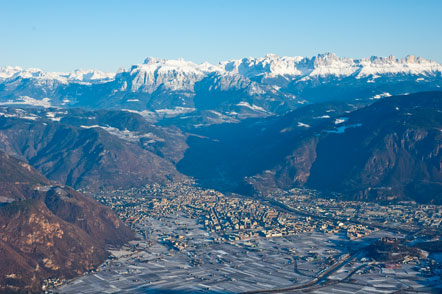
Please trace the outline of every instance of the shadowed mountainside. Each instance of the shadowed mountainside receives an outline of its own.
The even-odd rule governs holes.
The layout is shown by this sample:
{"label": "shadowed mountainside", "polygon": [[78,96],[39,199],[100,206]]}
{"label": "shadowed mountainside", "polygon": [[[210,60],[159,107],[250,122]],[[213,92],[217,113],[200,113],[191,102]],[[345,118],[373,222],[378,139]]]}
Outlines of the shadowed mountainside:
{"label": "shadowed mountainside", "polygon": [[185,174],[195,176],[202,184],[226,191],[233,191],[252,194],[263,192],[276,188],[308,187],[331,192],[340,192],[349,199],[374,200],[394,200],[407,199],[425,203],[442,203],[442,174],[441,170],[442,122],[442,92],[425,92],[382,99],[366,107],[351,109],[349,104],[325,104],[313,105],[302,108],[281,117],[250,120],[234,125],[221,125],[197,130],[198,136],[190,136],[188,141],[189,148],[178,165],[178,169]]}
{"label": "shadowed mountainside", "polygon": [[174,162],[180,159],[186,147],[184,135],[177,129],[158,127],[150,124],[137,114],[119,111],[106,111],[90,112],[78,110],[74,110],[64,113],[56,120],[47,118],[47,114],[58,115],[47,110],[27,109],[25,118],[18,116],[26,110],[8,109],[6,115],[0,117],[0,150],[13,154],[24,159],[50,179],[78,188],[86,188],[94,190],[103,189],[128,188],[134,186],[141,186],[147,183],[166,183],[183,176],[175,170]]}

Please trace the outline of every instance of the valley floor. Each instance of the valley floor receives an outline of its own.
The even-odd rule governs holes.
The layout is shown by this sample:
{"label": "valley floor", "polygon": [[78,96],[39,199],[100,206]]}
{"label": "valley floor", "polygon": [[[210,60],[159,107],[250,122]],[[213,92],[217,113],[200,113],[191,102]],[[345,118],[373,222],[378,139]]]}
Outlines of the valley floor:
{"label": "valley floor", "polygon": [[[220,242],[217,235],[209,232],[196,220],[180,213],[157,218],[149,217],[139,224],[141,230],[145,230],[149,237],[147,240],[133,241],[122,251],[114,251],[114,257],[110,259],[97,270],[67,283],[55,291],[61,293],[180,293],[192,292],[237,293],[243,292],[276,289],[275,293],[280,293],[285,288],[309,283],[328,269],[332,269],[324,280],[298,291],[313,293],[396,293],[402,289],[402,293],[434,293],[430,286],[440,284],[438,278],[423,277],[412,265],[405,265],[388,268],[382,268],[374,262],[367,262],[358,252],[358,248],[363,248],[378,237],[392,234],[380,231],[375,232],[361,240],[351,241],[341,234],[314,233],[303,233],[298,235],[269,238],[256,237],[251,239],[226,242]],[[190,240],[180,248],[176,240]],[[348,255],[349,241],[355,253]],[[332,270],[333,265],[345,260],[340,266]]]}

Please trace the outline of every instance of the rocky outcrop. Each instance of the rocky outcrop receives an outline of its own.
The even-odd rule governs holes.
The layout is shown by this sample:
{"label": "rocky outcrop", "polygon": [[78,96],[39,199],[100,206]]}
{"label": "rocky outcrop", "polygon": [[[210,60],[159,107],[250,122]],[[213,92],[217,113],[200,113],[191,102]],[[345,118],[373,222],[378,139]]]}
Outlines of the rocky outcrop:
{"label": "rocky outcrop", "polygon": [[48,180],[27,164],[10,156],[0,152],[0,183],[1,187],[0,224],[0,293],[19,293],[41,292],[42,280],[49,278],[65,279],[74,277],[101,264],[108,256],[106,245],[118,246],[134,238],[133,233],[115,216],[111,210],[84,196],[68,187],[62,186]]}
{"label": "rocky outcrop", "polygon": [[206,110],[215,111],[226,117],[224,121],[280,114],[298,108],[305,103],[314,103],[339,100],[344,101],[375,98],[414,92],[436,90],[442,86],[442,66],[436,62],[413,56],[404,58],[386,57],[376,57],[355,59],[338,57],[333,52],[310,57],[281,57],[270,53],[263,57],[224,61],[216,65],[206,63],[200,64],[182,60],[167,60],[148,57],[143,64],[137,64],[113,74],[94,71],[79,71],[71,73],[49,73],[36,69],[6,68],[0,69],[0,103],[9,103],[64,107],[79,107],[97,109],[129,109],[139,111],[147,111],[161,120],[165,115],[186,117],[191,111],[194,116],[201,116],[200,112]]}

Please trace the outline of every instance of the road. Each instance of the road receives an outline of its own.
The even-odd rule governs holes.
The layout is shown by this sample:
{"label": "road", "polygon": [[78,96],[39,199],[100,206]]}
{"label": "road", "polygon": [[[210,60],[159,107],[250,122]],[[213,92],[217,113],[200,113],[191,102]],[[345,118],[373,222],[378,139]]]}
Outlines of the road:
{"label": "road", "polygon": [[309,217],[316,219],[322,219],[336,221],[340,221],[351,222],[349,223],[364,225],[378,228],[387,231],[407,234],[412,234],[416,232],[414,231],[403,228],[386,226],[378,223],[372,223],[362,222],[357,220],[351,219],[350,220],[342,218],[323,216],[300,210],[290,207],[280,202],[275,199],[272,199],[264,197],[259,197],[260,201],[266,202],[273,207],[274,207],[286,212],[290,212],[296,214]]}
{"label": "road", "polygon": [[315,278],[310,281],[305,283],[284,288],[269,289],[263,290],[257,290],[247,291],[239,294],[248,294],[271,293],[278,293],[296,290],[304,290],[312,287],[327,281],[327,277],[329,276],[348,263],[360,253],[360,249],[352,254],[344,254],[338,261],[328,268],[318,273]]}

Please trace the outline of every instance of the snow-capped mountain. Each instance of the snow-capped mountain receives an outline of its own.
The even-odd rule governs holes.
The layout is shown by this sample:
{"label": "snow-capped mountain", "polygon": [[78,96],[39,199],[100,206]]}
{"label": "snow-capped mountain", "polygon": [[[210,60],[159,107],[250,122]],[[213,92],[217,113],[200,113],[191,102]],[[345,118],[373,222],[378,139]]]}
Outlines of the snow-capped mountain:
{"label": "snow-capped mountain", "polygon": [[69,73],[53,72],[46,72],[40,69],[34,68],[24,69],[20,67],[14,67],[8,66],[4,68],[0,68],[0,82],[6,82],[17,79],[31,79],[36,81],[40,80],[41,81],[57,81],[61,83],[78,82],[78,83],[97,82],[102,82],[111,80],[115,78],[115,73],[107,73],[96,70],[84,70],[78,69],[74,71]]}
{"label": "snow-capped mountain", "polygon": [[[166,60],[149,57],[145,59],[143,64],[132,66],[130,70],[122,73],[118,78],[125,77],[130,83],[129,91],[134,92],[140,91],[151,94],[160,87],[164,88],[171,91],[193,91],[195,83],[217,68],[207,63],[199,65],[182,59],[174,60]],[[125,90],[128,88],[124,88],[121,90]],[[126,77],[128,73],[129,77]]]}
{"label": "snow-capped mountain", "polygon": [[217,65],[205,63],[199,65],[182,59],[176,60],[170,60],[158,59],[150,57],[145,60],[144,64],[132,66],[128,72],[133,78],[131,92],[140,90],[151,93],[162,86],[172,91],[186,90],[193,91],[195,83],[208,76],[216,76],[217,86],[224,91],[233,88],[244,88],[251,85],[255,80],[283,77],[288,80],[300,79],[305,80],[321,77],[348,77],[353,76],[357,78],[371,77],[375,79],[383,75],[396,75],[394,74],[436,76],[442,74],[442,65],[432,61],[410,55],[402,59],[398,59],[392,56],[388,57],[375,57],[359,59],[341,58],[332,53],[326,53],[311,58],[295,57],[280,57],[273,54],[269,54],[261,58],[247,58],[221,62]]}
{"label": "snow-capped mountain", "polygon": [[0,69],[0,103],[5,104],[28,101],[39,101],[44,100],[52,106],[98,108],[117,108],[143,112],[161,118],[166,114],[173,115],[208,110],[238,118],[269,115],[275,113],[282,113],[295,108],[301,104],[332,100],[374,99],[391,95],[430,90],[440,90],[442,83],[442,64],[411,55],[404,58],[386,57],[374,57],[357,59],[337,57],[333,52],[312,57],[282,57],[270,54],[260,58],[245,58],[238,60],[223,61],[214,66],[208,63],[198,64],[181,59],[175,60],[168,60],[149,57],[142,63],[116,73],[105,73],[94,70],[79,70],[69,73],[53,73],[31,68],[7,67]]}

